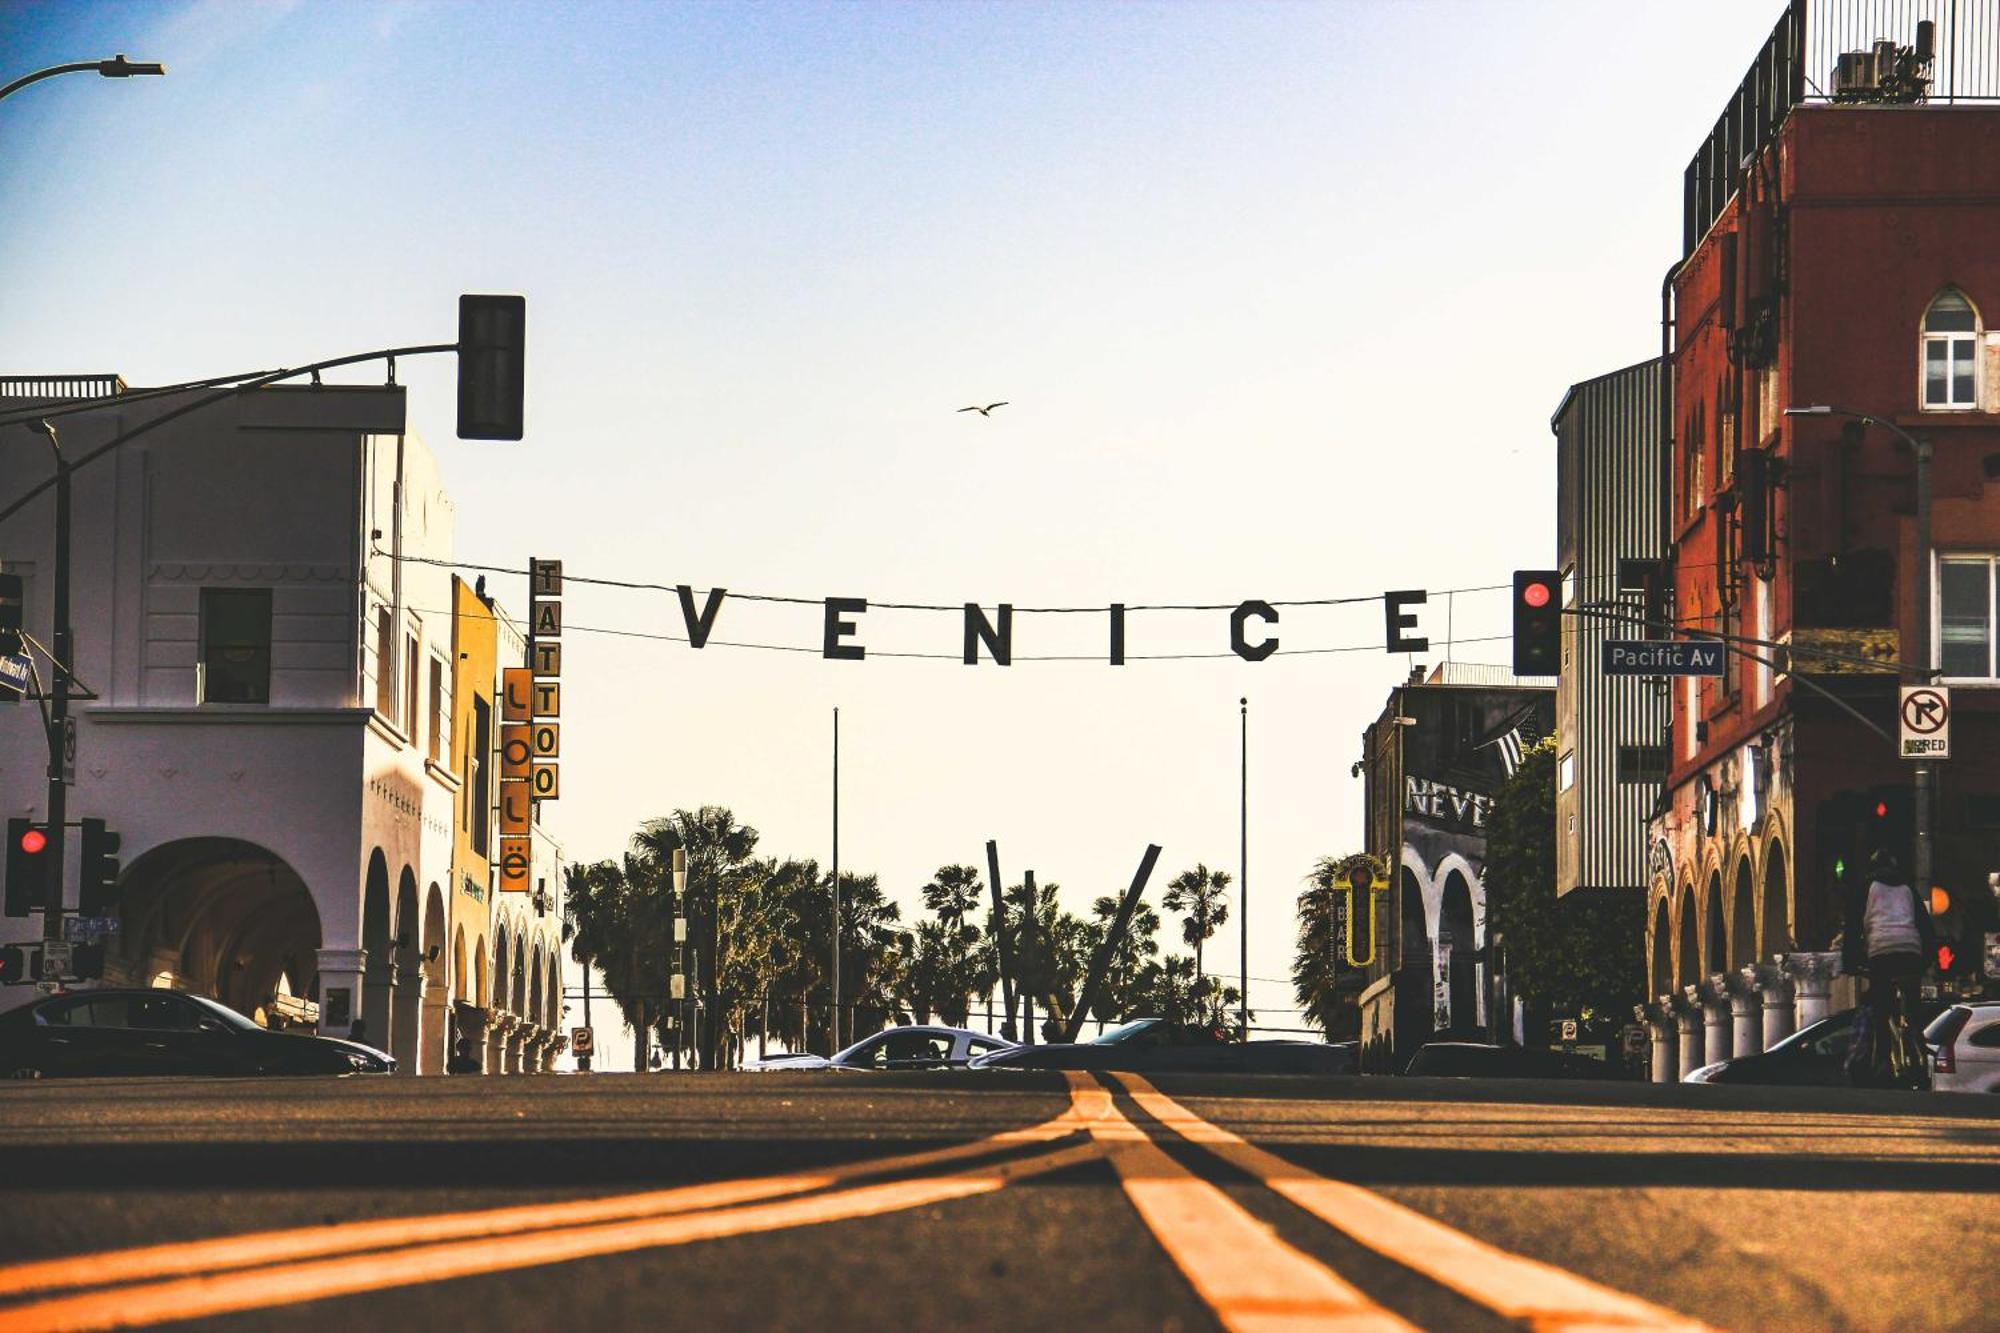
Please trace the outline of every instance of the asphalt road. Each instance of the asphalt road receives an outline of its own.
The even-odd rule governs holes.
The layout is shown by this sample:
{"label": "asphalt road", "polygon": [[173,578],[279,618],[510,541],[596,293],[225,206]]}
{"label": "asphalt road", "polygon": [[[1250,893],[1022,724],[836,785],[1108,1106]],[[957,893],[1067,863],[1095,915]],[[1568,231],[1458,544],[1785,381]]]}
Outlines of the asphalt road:
{"label": "asphalt road", "polygon": [[1066,1081],[1058,1074],[821,1075],[637,1075],[419,1080],[102,1081],[0,1084],[0,1329],[197,1323],[212,1327],[620,1329],[697,1321],[705,1328],[1479,1329],[1483,1328],[1992,1329],[2000,1304],[1994,1201],[2000,1194],[2000,1101],[1942,1094],[1295,1078]]}

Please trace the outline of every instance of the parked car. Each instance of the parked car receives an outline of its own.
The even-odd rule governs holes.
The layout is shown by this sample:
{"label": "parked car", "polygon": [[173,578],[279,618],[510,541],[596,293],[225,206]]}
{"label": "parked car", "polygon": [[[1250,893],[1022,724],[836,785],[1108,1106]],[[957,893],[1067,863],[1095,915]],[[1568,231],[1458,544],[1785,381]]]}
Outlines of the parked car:
{"label": "parked car", "polygon": [[960,1028],[928,1025],[897,1027],[869,1036],[830,1057],[807,1054],[779,1056],[748,1062],[745,1069],[768,1072],[780,1072],[831,1069],[854,1070],[928,1070],[964,1067],[974,1057],[1006,1050],[1011,1044],[1000,1038]]}
{"label": "parked car", "polygon": [[1621,1077],[1607,1062],[1588,1056],[1534,1048],[1465,1041],[1426,1042],[1412,1057],[1404,1072],[1407,1076],[1545,1079],[1608,1079]]}
{"label": "parked car", "polygon": [[1691,1071],[1683,1081],[1694,1084],[1755,1084],[1801,1086],[1848,1086],[1845,1062],[1853,1035],[1854,1010],[1849,1009],[1809,1024],[1770,1046],[1760,1053],[1713,1062]]}
{"label": "parked car", "polygon": [[1153,1016],[1125,1023],[1085,1042],[1020,1046],[973,1060],[973,1069],[1070,1069],[1136,1072],[1191,1072],[1349,1074],[1356,1072],[1355,1045],[1286,1040],[1235,1041],[1224,1029],[1209,1025],[1176,1024]]}
{"label": "parked car", "polygon": [[214,1000],[167,990],[105,988],[55,996],[0,1014],[0,1072],[12,1077],[391,1073],[397,1065],[393,1056],[353,1041],[268,1030]]}
{"label": "parked car", "polygon": [[1932,1089],[1940,1091],[1977,1092],[2000,1092],[2000,999],[1958,1003],[1945,1010],[1925,1029],[1924,1040],[1931,1054]]}

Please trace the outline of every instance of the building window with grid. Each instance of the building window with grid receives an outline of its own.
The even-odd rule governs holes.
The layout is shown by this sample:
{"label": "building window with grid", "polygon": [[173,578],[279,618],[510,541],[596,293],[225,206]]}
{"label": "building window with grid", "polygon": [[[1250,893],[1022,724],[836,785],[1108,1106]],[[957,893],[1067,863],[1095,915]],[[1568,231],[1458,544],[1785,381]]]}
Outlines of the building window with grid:
{"label": "building window with grid", "polygon": [[416,744],[421,735],[419,709],[420,651],[420,641],[414,634],[406,638],[403,726],[411,744]]}
{"label": "building window with grid", "polygon": [[1947,679],[1992,679],[1997,675],[1995,657],[1996,633],[1996,557],[1990,554],[1940,556],[1937,570],[1935,665]]}
{"label": "building window with grid", "polygon": [[1933,300],[1924,316],[1922,338],[1922,407],[1928,411],[1975,411],[1978,404],[1978,368],[1979,324],[1977,312],[1965,296],[1954,288],[1947,288]]}
{"label": "building window with grid", "polygon": [[267,589],[203,588],[200,595],[201,673],[199,694],[202,703],[244,703],[265,704],[269,703],[272,629],[271,591]]}
{"label": "building window with grid", "polygon": [[384,718],[393,721],[395,696],[394,689],[394,621],[391,611],[385,607],[377,609],[375,656],[376,711]]}
{"label": "building window with grid", "polygon": [[428,757],[432,763],[442,763],[450,750],[445,733],[448,723],[444,682],[444,663],[433,656],[430,662],[428,685]]}

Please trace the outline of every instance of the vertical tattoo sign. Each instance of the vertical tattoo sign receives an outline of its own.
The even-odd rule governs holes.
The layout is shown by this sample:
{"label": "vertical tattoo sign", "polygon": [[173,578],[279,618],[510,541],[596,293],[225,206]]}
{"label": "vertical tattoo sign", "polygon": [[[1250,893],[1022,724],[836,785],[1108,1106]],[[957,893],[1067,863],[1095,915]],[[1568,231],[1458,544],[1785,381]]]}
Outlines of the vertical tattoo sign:
{"label": "vertical tattoo sign", "polygon": [[532,690],[531,721],[529,731],[530,765],[528,773],[532,797],[537,801],[559,799],[559,736],[561,707],[562,611],[563,572],[561,560],[533,559],[530,568],[531,599],[528,656]]}

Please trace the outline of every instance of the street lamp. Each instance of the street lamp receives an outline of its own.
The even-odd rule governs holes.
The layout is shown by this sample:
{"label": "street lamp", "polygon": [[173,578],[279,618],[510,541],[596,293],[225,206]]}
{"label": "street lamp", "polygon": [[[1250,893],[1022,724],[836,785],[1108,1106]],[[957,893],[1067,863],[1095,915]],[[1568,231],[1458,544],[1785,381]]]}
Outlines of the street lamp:
{"label": "street lamp", "polygon": [[0,99],[38,81],[64,74],[94,71],[106,78],[125,78],[135,76],[163,76],[166,72],[164,65],[157,63],[128,61],[125,55],[121,53],[108,60],[78,62],[46,68],[22,77],[0,88]]}
{"label": "street lamp", "polygon": [[[1921,683],[1928,684],[1933,675],[1931,636],[1932,495],[1931,480],[1932,444],[1882,416],[1826,404],[1785,408],[1786,417],[1843,417],[1886,428],[1900,438],[1914,453],[1916,473],[1915,539],[1916,551],[1913,662],[1906,658],[1902,666]],[[1920,894],[1929,892],[1933,863],[1933,807],[1934,767],[1930,758],[1919,759],[1913,775],[1914,837],[1911,877]]]}

